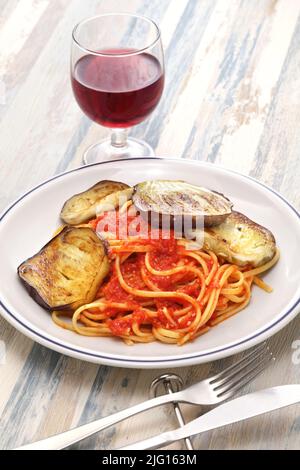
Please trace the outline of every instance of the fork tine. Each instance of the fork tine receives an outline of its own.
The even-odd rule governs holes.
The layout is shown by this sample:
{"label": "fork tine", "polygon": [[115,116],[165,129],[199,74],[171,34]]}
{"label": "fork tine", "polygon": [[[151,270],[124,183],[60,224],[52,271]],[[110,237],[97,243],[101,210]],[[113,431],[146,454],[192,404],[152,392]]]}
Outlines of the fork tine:
{"label": "fork tine", "polygon": [[261,352],[270,350],[269,349],[267,345],[266,347],[266,342],[264,342],[256,348],[247,354],[241,359],[225,369],[219,373],[209,378],[209,381],[211,384],[220,379],[225,378],[224,375],[236,369],[240,369],[243,364],[250,358],[254,356],[257,357]]}
{"label": "fork tine", "polygon": [[238,377],[235,377],[233,380],[229,381],[222,386],[218,387],[214,390],[217,394],[218,397],[222,396],[222,399],[224,394],[228,392],[235,391],[246,383],[258,374],[267,367],[270,362],[275,359],[270,353],[269,355],[264,357],[262,360],[255,364],[250,368],[243,369],[243,374]]}
{"label": "fork tine", "polygon": [[220,400],[220,401],[224,401],[233,396],[238,391],[242,388],[249,383],[264,370],[267,368],[269,363],[275,361],[275,357],[273,357],[268,361],[262,364],[261,367],[255,369],[254,368],[252,373],[248,375],[245,376],[243,380],[239,381],[236,385],[228,389],[217,395]]}
{"label": "fork tine", "polygon": [[267,349],[266,350],[262,349],[261,350],[256,352],[256,354],[251,355],[242,362],[244,363],[240,364],[240,366],[235,368],[221,380],[215,380],[212,384],[214,389],[216,389],[230,381],[231,381],[231,379],[240,374],[248,367],[252,364],[255,363],[259,363],[260,359],[271,355],[272,357],[272,353]]}

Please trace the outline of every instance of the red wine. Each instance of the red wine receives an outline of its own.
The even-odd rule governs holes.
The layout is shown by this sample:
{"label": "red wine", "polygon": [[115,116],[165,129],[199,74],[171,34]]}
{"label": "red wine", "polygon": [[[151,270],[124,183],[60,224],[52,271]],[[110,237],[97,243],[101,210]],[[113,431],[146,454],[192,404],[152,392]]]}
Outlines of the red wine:
{"label": "red wine", "polygon": [[[75,96],[80,107],[87,116],[103,126],[118,128],[130,127],[143,121],[154,109],[158,103],[162,94],[164,83],[164,76],[159,61],[153,56],[147,53],[123,56],[106,55],[100,56],[86,55],[77,62],[74,69],[72,79],[72,85]],[[108,53],[125,53],[133,50],[124,50],[102,51]]]}

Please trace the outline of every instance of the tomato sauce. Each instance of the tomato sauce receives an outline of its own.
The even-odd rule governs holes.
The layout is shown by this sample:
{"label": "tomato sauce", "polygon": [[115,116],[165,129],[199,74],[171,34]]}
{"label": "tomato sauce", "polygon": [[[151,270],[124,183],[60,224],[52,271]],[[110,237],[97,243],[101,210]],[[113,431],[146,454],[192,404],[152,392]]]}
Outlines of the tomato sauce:
{"label": "tomato sauce", "polygon": [[[135,246],[135,240],[126,240],[132,234],[133,228],[141,234],[138,240],[139,246],[144,245],[150,247],[149,254],[149,263],[154,270],[161,271],[170,270],[178,266],[195,266],[195,261],[181,255],[178,245],[173,232],[167,234],[159,229],[150,230],[149,224],[130,209],[122,215],[118,211],[105,213],[89,223],[91,227],[98,232],[110,232],[116,239],[125,240],[118,251],[122,253],[122,249],[125,251]],[[125,291],[120,285],[114,265],[112,263],[111,271],[107,280],[102,286],[98,294],[107,300],[113,302],[126,303],[132,314],[130,318],[119,316],[120,310],[112,308],[106,310],[105,312],[109,318],[108,325],[114,335],[119,336],[128,335],[131,331],[133,321],[139,325],[146,322],[151,323],[155,326],[170,329],[186,328],[191,322],[196,314],[192,311],[184,321],[178,322],[177,318],[173,315],[175,311],[190,305],[186,302],[178,302],[174,299],[149,299],[133,295]],[[170,291],[175,290],[197,298],[201,288],[200,281],[192,274],[188,272],[181,272],[165,276],[155,275],[146,270],[145,253],[134,253],[122,263],[121,268],[122,275],[127,285],[138,290],[149,290],[142,277],[141,270],[143,269],[151,283],[157,286],[159,290]],[[147,300],[153,300],[158,313],[154,318],[148,317],[141,307]],[[110,246],[111,254],[114,258],[114,246]],[[176,285],[181,282],[186,283],[181,286]],[[167,307],[167,315],[164,313]]]}
{"label": "tomato sauce", "polygon": [[148,321],[146,313],[141,310],[137,308],[137,310],[133,312],[131,318],[122,317],[108,320],[108,325],[110,329],[115,336],[119,336],[128,335],[132,328],[132,324],[135,323],[139,325]]}
{"label": "tomato sauce", "polygon": [[107,323],[113,335],[117,336],[128,335],[130,332],[132,325],[132,321],[133,320],[122,317],[121,318],[117,318],[113,320],[109,319]]}

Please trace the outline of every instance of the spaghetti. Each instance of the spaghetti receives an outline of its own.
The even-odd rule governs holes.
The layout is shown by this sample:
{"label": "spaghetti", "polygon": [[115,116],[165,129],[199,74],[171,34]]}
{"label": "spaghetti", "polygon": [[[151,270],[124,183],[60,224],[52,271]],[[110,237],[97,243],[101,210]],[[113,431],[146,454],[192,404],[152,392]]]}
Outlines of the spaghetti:
{"label": "spaghetti", "polygon": [[[113,238],[109,229],[104,230],[108,242],[111,267],[109,277],[101,287],[94,302],[82,306],[74,312],[53,311],[52,315],[53,321],[58,325],[85,336],[116,336],[121,338],[128,344],[151,342],[157,340],[162,342],[181,345],[203,334],[211,328],[245,308],[251,299],[251,290],[253,282],[269,293],[272,289],[257,276],[274,266],[280,256],[278,251],[273,259],[264,265],[254,269],[223,262],[213,252],[200,249],[190,249],[188,241],[184,239],[176,240],[174,234],[164,239],[164,233],[160,230],[150,236],[148,223],[141,223],[139,229],[145,236],[131,236],[128,229],[136,214],[130,215],[130,203],[116,213],[106,213],[89,223],[95,230],[99,222],[105,221],[107,227],[114,225],[115,233]],[[126,233],[120,234],[120,219],[126,217]],[[70,316],[71,322],[61,317]]]}

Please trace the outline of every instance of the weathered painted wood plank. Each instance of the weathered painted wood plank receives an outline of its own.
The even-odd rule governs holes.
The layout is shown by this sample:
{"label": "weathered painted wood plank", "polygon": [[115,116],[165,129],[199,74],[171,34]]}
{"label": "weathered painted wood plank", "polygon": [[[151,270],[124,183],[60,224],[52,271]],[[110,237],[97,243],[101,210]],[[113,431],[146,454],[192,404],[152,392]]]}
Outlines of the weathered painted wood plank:
{"label": "weathered painted wood plank", "polygon": [[299,76],[300,66],[299,42],[300,38],[300,22],[299,17],[296,27],[275,91],[275,96],[270,108],[265,124],[264,131],[259,143],[255,157],[252,163],[251,175],[258,177],[281,192],[293,203],[299,208],[300,206],[300,190],[299,186],[300,174],[299,156],[300,140],[299,132],[297,131],[300,115],[299,105],[300,99],[300,80]]}

